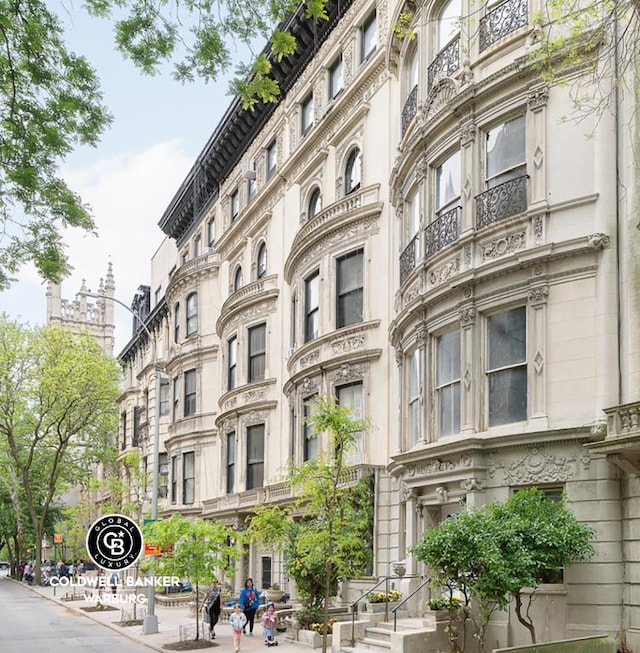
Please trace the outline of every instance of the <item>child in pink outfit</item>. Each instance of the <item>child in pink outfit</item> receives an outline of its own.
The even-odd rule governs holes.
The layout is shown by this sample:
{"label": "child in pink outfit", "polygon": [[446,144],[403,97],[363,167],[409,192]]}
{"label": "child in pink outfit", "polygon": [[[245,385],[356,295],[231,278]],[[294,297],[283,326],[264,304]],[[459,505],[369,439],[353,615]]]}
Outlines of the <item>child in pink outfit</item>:
{"label": "child in pink outfit", "polygon": [[275,639],[276,626],[277,618],[274,603],[268,603],[265,611],[262,617],[263,631],[265,638],[265,644],[268,646],[277,646],[278,643]]}
{"label": "child in pink outfit", "polygon": [[240,643],[244,627],[247,623],[247,619],[239,603],[235,605],[234,612],[230,615],[229,620],[232,627],[235,653],[239,653],[240,649]]}

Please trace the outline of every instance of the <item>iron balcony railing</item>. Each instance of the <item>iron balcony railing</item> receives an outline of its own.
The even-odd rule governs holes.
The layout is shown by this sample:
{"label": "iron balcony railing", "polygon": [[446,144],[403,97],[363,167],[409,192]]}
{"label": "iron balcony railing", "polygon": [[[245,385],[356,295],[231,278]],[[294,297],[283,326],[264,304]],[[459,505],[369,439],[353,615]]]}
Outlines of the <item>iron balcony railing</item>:
{"label": "iron balcony railing", "polygon": [[479,34],[479,48],[481,52],[501,39],[511,33],[519,29],[528,25],[528,0],[506,0],[496,6],[483,17],[480,19]]}
{"label": "iron balcony railing", "polygon": [[416,84],[413,88],[408,97],[403,108],[401,120],[402,128],[402,135],[403,137],[417,112],[417,107],[418,85]]}
{"label": "iron balcony railing", "polygon": [[527,174],[507,181],[492,188],[475,197],[476,203],[476,229],[481,229],[489,225],[515,215],[525,212],[527,208]]}
{"label": "iron balcony railing", "polygon": [[460,207],[454,207],[425,227],[425,257],[427,258],[434,255],[448,245],[457,241],[460,231]]}
{"label": "iron balcony railing", "polygon": [[429,65],[427,73],[428,91],[439,81],[444,78],[449,77],[460,68],[460,45],[461,41],[459,33],[439,52],[433,62]]}
{"label": "iron balcony railing", "polygon": [[415,268],[419,257],[419,233],[413,237],[400,255],[400,284],[402,284]]}

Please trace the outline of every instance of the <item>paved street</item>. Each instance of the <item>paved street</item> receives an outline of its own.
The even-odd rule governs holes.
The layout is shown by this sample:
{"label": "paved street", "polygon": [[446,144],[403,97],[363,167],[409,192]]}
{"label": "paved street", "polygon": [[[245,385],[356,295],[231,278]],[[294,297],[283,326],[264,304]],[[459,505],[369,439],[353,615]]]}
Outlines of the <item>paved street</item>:
{"label": "paved street", "polygon": [[149,653],[149,648],[136,643],[106,627],[72,611],[65,607],[42,596],[26,587],[7,579],[5,573],[0,573],[0,610],[2,626],[0,628],[0,651],[10,653]]}

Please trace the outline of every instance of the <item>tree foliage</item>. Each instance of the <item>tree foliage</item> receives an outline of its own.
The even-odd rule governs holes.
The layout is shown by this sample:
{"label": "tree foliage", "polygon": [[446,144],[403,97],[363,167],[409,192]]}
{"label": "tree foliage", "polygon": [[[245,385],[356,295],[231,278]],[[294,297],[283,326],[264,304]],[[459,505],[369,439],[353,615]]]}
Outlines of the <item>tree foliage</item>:
{"label": "tree foliage", "polygon": [[86,479],[91,472],[91,463],[100,461],[112,447],[112,440],[117,424],[116,399],[119,393],[119,371],[114,360],[103,352],[90,335],[77,336],[65,329],[54,326],[30,329],[1,316],[0,321],[0,488],[8,495],[15,514],[17,534],[17,554],[21,553],[28,524],[32,528],[36,551],[36,579],[39,579],[42,539],[53,502],[60,494]]}
{"label": "tree foliage", "polygon": [[[283,553],[288,572],[295,581],[308,616],[327,624],[330,598],[335,595],[339,581],[363,575],[371,561],[373,516],[371,479],[366,477],[354,483],[353,467],[348,463],[348,455],[369,425],[363,420],[355,419],[348,409],[335,403],[335,398],[315,398],[309,423],[313,438],[328,433],[328,448],[320,451],[316,457],[299,465],[291,463],[288,476],[295,502],[287,508],[260,506],[250,523],[249,536],[265,545],[275,547]],[[323,635],[323,651],[326,650],[326,631]]]}
{"label": "tree foliage", "polygon": [[42,278],[58,281],[70,271],[60,231],[66,227],[94,228],[88,208],[59,175],[58,165],[79,144],[96,145],[100,135],[111,119],[103,104],[97,76],[87,60],[67,50],[60,21],[45,3],[38,0],[0,0],[0,290],[7,286],[12,276],[25,261],[32,261]]}
{"label": "tree foliage", "polygon": [[199,639],[199,629],[200,619],[198,611],[199,589],[200,585],[208,585],[214,579],[219,580],[221,574],[232,573],[236,562],[243,553],[236,543],[240,541],[240,535],[232,528],[213,521],[201,519],[191,520],[175,512],[171,517],[146,524],[143,530],[145,542],[161,546],[163,553],[158,556],[152,556],[144,566],[156,576],[173,576],[189,579],[196,588],[195,598],[196,640]]}
{"label": "tree foliage", "polygon": [[[496,503],[453,516],[426,533],[423,540],[412,549],[416,557],[426,563],[434,571],[437,584],[452,593],[460,590],[480,614],[479,639],[482,645],[484,629],[494,608],[505,609],[512,597],[515,602],[516,614],[521,624],[528,629],[535,644],[535,628],[527,610],[523,611],[523,589],[537,587],[546,571],[589,559],[595,553],[591,541],[595,533],[590,526],[578,522],[564,501],[553,501],[537,488],[518,491],[504,503]],[[457,652],[464,639],[452,641],[452,650]]]}

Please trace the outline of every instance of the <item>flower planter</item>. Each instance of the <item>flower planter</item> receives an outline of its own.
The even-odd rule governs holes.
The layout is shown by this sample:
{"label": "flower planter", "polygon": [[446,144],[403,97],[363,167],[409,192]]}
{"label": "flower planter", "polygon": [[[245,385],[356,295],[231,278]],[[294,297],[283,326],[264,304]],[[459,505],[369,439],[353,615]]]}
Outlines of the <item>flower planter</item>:
{"label": "flower planter", "polygon": [[366,602],[365,606],[366,608],[366,612],[373,613],[384,613],[386,608],[384,606],[388,606],[389,613],[391,613],[392,609],[399,605],[399,601],[384,603],[386,602],[375,602],[377,603]]}
{"label": "flower planter", "polygon": [[269,602],[278,603],[282,602],[284,594],[284,590],[278,590],[268,589],[266,592],[267,601]]}
{"label": "flower planter", "polygon": [[[322,648],[322,635],[318,632],[310,630],[300,629],[298,632],[298,642],[303,645],[312,648]],[[330,647],[332,642],[332,635],[328,635],[327,640],[328,647]]]}

